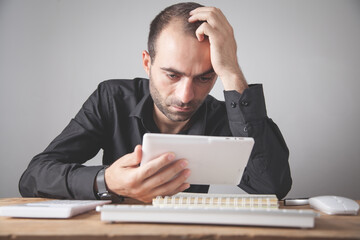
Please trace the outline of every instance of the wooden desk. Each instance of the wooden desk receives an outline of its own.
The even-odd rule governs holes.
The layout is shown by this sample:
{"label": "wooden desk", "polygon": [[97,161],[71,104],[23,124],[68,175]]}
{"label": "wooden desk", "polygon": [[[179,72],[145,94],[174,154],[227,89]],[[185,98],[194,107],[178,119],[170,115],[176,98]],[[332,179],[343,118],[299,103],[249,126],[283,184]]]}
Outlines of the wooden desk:
{"label": "wooden desk", "polygon": [[[50,219],[20,219],[0,217],[0,239],[32,239],[36,240],[47,239],[65,239],[88,240],[95,239],[99,240],[104,239],[109,239],[113,240],[120,239],[144,239],[148,240],[157,239],[165,239],[169,240],[178,239],[224,239],[228,240],[235,239],[311,239],[360,239],[360,215],[354,216],[335,216],[321,215],[321,217],[316,219],[315,228],[311,229],[292,229],[286,228],[230,226],[198,225],[168,224],[145,224],[129,223],[125,224],[121,223],[112,224],[101,222],[99,213],[92,211],[66,220]],[[0,200],[0,206],[7,205],[25,203],[33,201],[42,201],[46,199],[32,198],[9,198]],[[287,208],[292,209],[300,207],[282,207],[280,208]]]}

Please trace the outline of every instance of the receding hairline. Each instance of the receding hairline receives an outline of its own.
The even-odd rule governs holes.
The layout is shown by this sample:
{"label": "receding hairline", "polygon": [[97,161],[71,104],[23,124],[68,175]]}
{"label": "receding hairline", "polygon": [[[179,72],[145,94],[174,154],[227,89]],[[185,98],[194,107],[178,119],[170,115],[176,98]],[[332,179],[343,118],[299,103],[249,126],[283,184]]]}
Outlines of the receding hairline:
{"label": "receding hairline", "polygon": [[[197,39],[196,32],[197,27],[201,25],[200,24],[203,22],[198,22],[198,26],[194,27],[191,28],[187,22],[187,19],[177,16],[173,16],[169,21],[162,29],[157,35],[153,43],[154,50],[155,54],[158,46],[157,45],[159,38],[160,38],[164,32],[165,31],[172,27],[178,27],[180,32],[185,35],[193,37],[195,39]],[[203,41],[209,40],[208,39],[206,35]],[[155,55],[154,58],[153,60],[155,60]]]}
{"label": "receding hairline", "polygon": [[185,20],[182,18],[177,16],[173,16],[170,21],[166,24],[160,32],[159,31],[158,38],[164,31],[165,30],[169,28],[169,27],[173,27],[177,25],[178,25],[179,29],[180,32],[186,35],[190,35],[196,38],[196,33],[195,29],[192,29],[188,27],[187,20]]}
{"label": "receding hairline", "polygon": [[199,3],[193,2],[184,2],[182,3],[178,3],[170,6],[166,8],[157,15],[152,21],[150,25],[150,28],[148,40],[148,49],[151,59],[154,59],[156,54],[156,44],[159,36],[163,31],[166,28],[175,21],[178,21],[182,23],[181,30],[184,34],[193,35],[196,39],[196,29],[200,26],[202,22],[189,22],[188,20],[190,16],[190,12],[195,9],[199,7],[205,7]]}

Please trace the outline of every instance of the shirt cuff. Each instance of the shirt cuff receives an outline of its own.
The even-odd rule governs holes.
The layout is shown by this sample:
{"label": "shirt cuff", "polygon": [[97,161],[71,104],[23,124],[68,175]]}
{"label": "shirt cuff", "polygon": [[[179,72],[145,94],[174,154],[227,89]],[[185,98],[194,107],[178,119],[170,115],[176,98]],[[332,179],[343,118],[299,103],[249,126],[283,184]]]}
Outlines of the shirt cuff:
{"label": "shirt cuff", "polygon": [[229,120],[233,122],[237,122],[246,123],[263,119],[267,116],[262,84],[251,84],[248,88],[244,90],[242,94],[234,90],[230,91],[224,91],[225,102],[228,116]]}
{"label": "shirt cuff", "polygon": [[71,175],[71,180],[69,180],[70,185],[70,189],[74,195],[74,199],[86,199],[90,200],[92,199],[97,200],[96,195],[94,192],[94,182],[98,172],[104,167],[102,166],[85,166],[87,167],[82,166],[74,171]]}

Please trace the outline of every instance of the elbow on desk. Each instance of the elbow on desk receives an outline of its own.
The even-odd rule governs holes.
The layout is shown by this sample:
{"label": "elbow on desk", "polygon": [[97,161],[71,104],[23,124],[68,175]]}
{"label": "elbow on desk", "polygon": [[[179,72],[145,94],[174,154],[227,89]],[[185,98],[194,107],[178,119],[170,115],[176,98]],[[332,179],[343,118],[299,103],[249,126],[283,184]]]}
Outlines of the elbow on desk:
{"label": "elbow on desk", "polygon": [[38,197],[35,192],[34,188],[34,180],[25,176],[27,176],[27,169],[22,175],[20,178],[18,185],[18,190],[22,197]]}
{"label": "elbow on desk", "polygon": [[238,186],[245,191],[250,194],[275,194],[279,200],[283,199],[287,195],[290,190],[292,186],[292,179],[289,168],[278,175],[276,174],[274,175],[266,173],[258,174],[251,174],[251,170],[247,168],[244,172],[242,180]]}

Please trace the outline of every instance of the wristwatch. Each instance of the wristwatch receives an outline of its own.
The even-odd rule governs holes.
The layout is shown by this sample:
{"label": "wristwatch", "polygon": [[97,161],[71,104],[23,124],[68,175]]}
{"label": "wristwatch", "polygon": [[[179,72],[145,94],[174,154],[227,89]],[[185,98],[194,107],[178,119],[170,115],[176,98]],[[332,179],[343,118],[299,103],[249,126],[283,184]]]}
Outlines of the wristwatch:
{"label": "wristwatch", "polygon": [[105,180],[105,171],[107,167],[106,167],[102,169],[98,172],[98,173],[96,177],[97,188],[98,190],[97,194],[98,196],[101,200],[110,200],[112,199],[112,195],[109,192],[106,185]]}
{"label": "wristwatch", "polygon": [[109,192],[105,181],[105,171],[108,166],[104,167],[106,168],[101,169],[98,173],[96,177],[97,191],[97,196],[102,200],[112,200],[113,203],[119,203],[123,201],[125,197]]}

